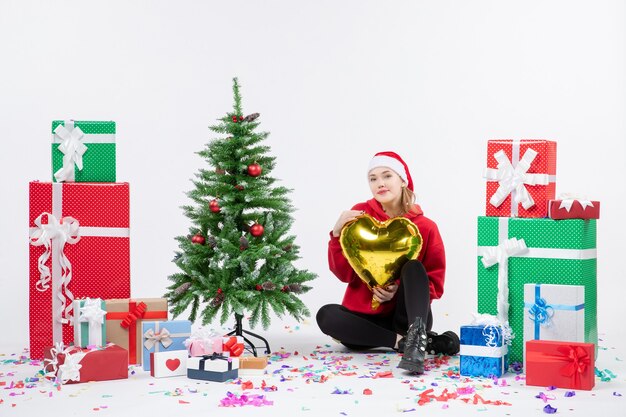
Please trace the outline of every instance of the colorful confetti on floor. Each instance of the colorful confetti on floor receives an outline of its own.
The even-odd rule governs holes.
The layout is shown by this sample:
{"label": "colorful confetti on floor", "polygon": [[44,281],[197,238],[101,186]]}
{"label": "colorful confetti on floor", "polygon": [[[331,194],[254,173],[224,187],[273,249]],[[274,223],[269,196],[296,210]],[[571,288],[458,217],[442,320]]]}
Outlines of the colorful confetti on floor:
{"label": "colorful confetti on floor", "polygon": [[459,375],[459,357],[428,357],[425,375],[410,375],[396,368],[400,356],[392,351],[351,352],[310,329],[308,333],[299,326],[286,326],[283,331],[273,335],[272,341],[277,347],[269,356],[269,364],[264,374],[242,377],[222,383],[193,380],[182,377],[155,379],[136,365],[129,369],[129,379],[66,385],[44,379],[41,361],[29,360],[27,351],[16,353],[0,353],[0,412],[1,416],[18,415],[68,415],[64,410],[69,406],[78,414],[103,413],[110,415],[127,415],[130,406],[138,412],[192,416],[237,415],[250,414],[272,416],[290,414],[337,416],[362,416],[408,413],[423,415],[466,415],[476,413],[481,415],[518,416],[553,414],[586,415],[599,409],[612,415],[619,415],[624,407],[622,393],[626,392],[626,366],[615,349],[608,346],[605,341],[596,365],[594,390],[586,391],[526,386],[524,374],[519,372],[519,366],[500,378],[470,378]]}

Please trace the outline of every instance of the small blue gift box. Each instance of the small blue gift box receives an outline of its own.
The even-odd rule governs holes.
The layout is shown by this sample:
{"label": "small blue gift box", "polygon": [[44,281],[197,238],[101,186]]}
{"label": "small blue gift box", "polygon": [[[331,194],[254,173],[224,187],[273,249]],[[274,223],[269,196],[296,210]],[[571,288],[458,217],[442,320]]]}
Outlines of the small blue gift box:
{"label": "small blue gift box", "polygon": [[142,322],[142,336],[143,340],[142,359],[143,369],[150,372],[150,353],[167,351],[186,350],[184,342],[191,334],[191,322],[187,320],[176,320],[172,321],[158,321]]}
{"label": "small blue gift box", "polygon": [[475,377],[500,377],[508,370],[508,346],[504,343],[502,332],[500,326],[486,325],[469,325],[460,327],[460,375]]}
{"label": "small blue gift box", "polygon": [[221,354],[215,353],[211,355],[206,355],[199,357],[190,357],[187,361],[187,376],[191,379],[197,379],[216,382],[224,382],[231,379],[236,379],[238,375],[239,362],[238,358],[225,356]]}

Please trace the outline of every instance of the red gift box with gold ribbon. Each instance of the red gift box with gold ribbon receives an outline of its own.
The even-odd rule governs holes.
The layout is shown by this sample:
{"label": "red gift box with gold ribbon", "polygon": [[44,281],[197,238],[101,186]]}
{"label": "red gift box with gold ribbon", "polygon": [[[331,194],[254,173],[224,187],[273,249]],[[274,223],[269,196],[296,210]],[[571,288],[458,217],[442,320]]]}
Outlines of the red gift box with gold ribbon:
{"label": "red gift box with gold ribbon", "polygon": [[520,140],[489,140],[487,150],[487,167],[484,176],[487,180],[486,191],[486,216],[505,217],[542,218],[547,216],[547,205],[549,200],[555,198],[556,166],[556,142],[547,140],[539,140],[524,139]]}
{"label": "red gift box with gold ribbon", "polygon": [[585,390],[590,390],[594,387],[595,381],[594,353],[595,349],[594,344],[586,343],[540,340],[531,340],[526,342],[526,385],[549,387],[554,386],[558,388]]}
{"label": "red gift box with gold ribbon", "polygon": [[72,300],[83,298],[126,298],[130,296],[129,183],[51,183],[32,181],[29,187],[29,231],[30,239],[29,262],[29,317],[30,355],[32,359],[41,359],[44,355],[44,348],[60,343],[69,344],[74,340]]}
{"label": "red gift box with gold ribbon", "polygon": [[114,343],[128,350],[130,364],[139,364],[142,360],[142,328],[141,323],[144,321],[158,321],[167,320],[168,316],[168,303],[166,298],[141,298],[139,299],[113,299],[105,300],[106,316],[106,327],[107,341]]}

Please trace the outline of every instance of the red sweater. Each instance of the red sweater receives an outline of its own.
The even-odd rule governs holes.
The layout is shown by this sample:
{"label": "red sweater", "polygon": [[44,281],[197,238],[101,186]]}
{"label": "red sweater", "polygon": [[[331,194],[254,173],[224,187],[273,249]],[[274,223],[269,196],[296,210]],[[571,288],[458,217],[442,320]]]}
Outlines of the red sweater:
{"label": "red sweater", "polygon": [[[328,248],[328,260],[330,270],[343,282],[348,284],[342,303],[343,306],[352,311],[366,314],[389,315],[394,311],[396,303],[395,297],[390,301],[382,303],[378,309],[371,310],[372,293],[359,277],[349,264],[342,252],[338,237],[334,237],[331,230]],[[424,216],[420,207],[416,205],[416,213],[408,213],[404,216],[416,224],[423,239],[423,245],[418,258],[424,266],[429,278],[430,300],[441,298],[444,289],[445,271],[445,255],[444,246],[436,224],[431,220]],[[384,221],[389,219],[382,207],[374,198],[366,202],[355,205],[352,210],[361,210],[380,221]]]}

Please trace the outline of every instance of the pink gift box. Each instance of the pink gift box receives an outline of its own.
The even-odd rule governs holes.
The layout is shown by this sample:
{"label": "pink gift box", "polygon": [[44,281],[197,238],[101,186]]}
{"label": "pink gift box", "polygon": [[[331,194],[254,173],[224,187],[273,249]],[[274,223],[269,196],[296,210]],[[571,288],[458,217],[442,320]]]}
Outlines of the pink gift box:
{"label": "pink gift box", "polygon": [[211,355],[214,353],[223,353],[222,342],[222,337],[220,336],[213,337],[204,339],[188,339],[186,345],[188,349],[189,355],[193,357],[197,357],[207,355]]}

